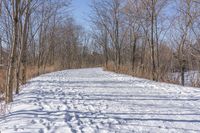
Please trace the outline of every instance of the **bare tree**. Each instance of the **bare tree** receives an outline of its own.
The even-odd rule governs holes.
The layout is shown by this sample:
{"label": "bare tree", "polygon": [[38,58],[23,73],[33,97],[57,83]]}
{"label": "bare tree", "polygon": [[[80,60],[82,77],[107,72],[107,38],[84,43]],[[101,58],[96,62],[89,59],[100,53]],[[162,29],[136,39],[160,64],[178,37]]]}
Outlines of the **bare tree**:
{"label": "bare tree", "polygon": [[180,31],[180,34],[178,39],[178,41],[176,36],[176,42],[178,46],[177,49],[177,53],[176,57],[179,63],[179,66],[181,74],[181,84],[184,85],[185,85],[185,78],[184,74],[186,70],[186,62],[187,64],[186,56],[186,52],[187,44],[189,43],[189,39],[191,34],[191,31],[193,23],[193,19],[191,10],[192,4],[192,0],[184,0],[176,3],[181,6],[178,6],[177,27],[178,31]]}
{"label": "bare tree", "polygon": [[115,50],[115,61],[117,70],[119,70],[122,62],[121,60],[122,48],[124,41],[126,33],[127,35],[128,29],[128,28],[124,22],[123,17],[124,19],[123,7],[124,9],[124,1],[120,0],[110,0],[112,1],[106,0],[102,0],[104,1],[94,1],[92,8],[94,12],[94,16],[92,18],[94,23],[100,23],[104,28],[107,32],[105,33],[108,34],[113,46]]}
{"label": "bare tree", "polygon": [[6,92],[6,102],[8,103],[13,101],[13,85],[14,73],[16,57],[16,50],[18,43],[18,28],[19,12],[19,8],[20,0],[12,0],[12,9],[13,13],[12,11],[13,17],[13,40],[12,49],[11,51],[9,64],[8,73],[7,83]]}

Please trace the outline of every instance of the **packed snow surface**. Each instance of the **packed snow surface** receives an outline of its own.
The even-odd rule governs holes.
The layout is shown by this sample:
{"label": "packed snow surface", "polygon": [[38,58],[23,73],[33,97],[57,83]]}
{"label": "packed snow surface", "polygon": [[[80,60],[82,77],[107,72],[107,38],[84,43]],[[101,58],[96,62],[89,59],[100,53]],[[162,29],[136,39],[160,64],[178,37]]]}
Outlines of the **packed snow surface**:
{"label": "packed snow surface", "polygon": [[43,75],[29,81],[26,85],[22,87],[20,94],[15,96],[14,102],[9,105],[8,112],[4,116],[0,116],[0,130],[2,133],[6,132],[11,133],[15,132],[26,133],[110,133],[125,133],[140,132],[145,133],[150,132],[154,133],[161,132],[159,133],[170,132],[176,133],[183,132],[200,132],[200,88],[194,88],[184,87],[162,83],[157,83],[152,81],[136,78],[129,76],[103,71],[102,68],[91,68],[89,69],[67,70]]}

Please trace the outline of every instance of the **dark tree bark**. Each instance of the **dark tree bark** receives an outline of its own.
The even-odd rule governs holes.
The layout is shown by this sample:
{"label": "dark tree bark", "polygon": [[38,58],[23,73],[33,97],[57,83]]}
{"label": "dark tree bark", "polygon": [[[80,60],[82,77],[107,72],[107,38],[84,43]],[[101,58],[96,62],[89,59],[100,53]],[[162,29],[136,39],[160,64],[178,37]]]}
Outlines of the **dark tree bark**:
{"label": "dark tree bark", "polygon": [[12,102],[13,100],[13,86],[14,76],[15,78],[14,73],[16,57],[16,50],[18,42],[18,16],[19,6],[20,0],[12,0],[13,14],[13,42],[11,50],[10,58],[9,62],[8,75],[7,79],[6,96],[6,103]]}

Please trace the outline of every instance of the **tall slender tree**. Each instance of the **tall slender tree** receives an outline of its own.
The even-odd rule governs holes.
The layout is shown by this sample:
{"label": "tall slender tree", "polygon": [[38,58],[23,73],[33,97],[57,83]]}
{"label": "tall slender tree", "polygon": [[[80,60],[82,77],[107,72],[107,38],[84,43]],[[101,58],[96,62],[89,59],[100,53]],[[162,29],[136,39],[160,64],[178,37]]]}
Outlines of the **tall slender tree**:
{"label": "tall slender tree", "polygon": [[16,50],[18,43],[18,31],[19,15],[19,10],[20,0],[12,0],[12,9],[13,13],[12,11],[13,17],[13,40],[10,57],[8,71],[7,83],[6,92],[6,102],[8,103],[13,101],[13,86],[14,76],[15,78],[14,74],[16,59]]}

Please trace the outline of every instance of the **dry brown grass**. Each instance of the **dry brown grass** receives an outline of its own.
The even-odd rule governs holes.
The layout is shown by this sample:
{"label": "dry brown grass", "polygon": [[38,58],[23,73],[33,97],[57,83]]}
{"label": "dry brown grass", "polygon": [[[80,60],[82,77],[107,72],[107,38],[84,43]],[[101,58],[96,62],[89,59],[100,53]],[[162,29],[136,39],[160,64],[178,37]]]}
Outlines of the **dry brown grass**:
{"label": "dry brown grass", "polygon": [[[5,94],[6,78],[6,69],[1,68],[0,71],[0,101],[4,100],[3,99],[3,95]],[[28,66],[27,69],[27,74],[26,72],[27,80],[28,80],[34,77],[38,76],[38,68],[35,66]],[[48,66],[44,69],[46,70],[41,70],[40,73],[41,74],[52,72],[59,70],[57,66],[55,65],[53,66]],[[0,112],[1,110],[1,105],[0,107]]]}
{"label": "dry brown grass", "polygon": [[4,114],[6,111],[6,104],[3,102],[2,102],[4,98],[4,95],[3,95],[5,91],[6,79],[6,70],[2,68],[0,70],[0,114]]}
{"label": "dry brown grass", "polygon": [[[27,73],[26,74],[28,75],[26,75],[28,79],[30,79],[34,77],[38,76],[38,70],[37,66],[28,66],[27,69]],[[51,65],[53,66],[47,66],[46,65],[45,70],[40,70],[40,74],[50,73],[51,72],[57,71],[60,69],[55,65]]]}
{"label": "dry brown grass", "polygon": [[2,100],[2,96],[1,93],[2,95],[5,91],[6,79],[6,70],[4,69],[0,69],[0,101]]}
{"label": "dry brown grass", "polygon": [[[107,66],[108,67],[104,66],[104,70],[112,71],[118,73],[130,75],[136,77],[148,79],[152,80],[151,79],[151,70],[150,70],[146,68],[138,67],[134,70],[136,71],[132,71],[131,65],[130,64],[122,65],[121,65],[119,70],[117,70],[114,63],[110,62],[110,64],[109,62]],[[159,77],[159,81],[162,82],[170,83],[175,84],[179,84],[178,79],[176,80],[172,80],[168,78],[170,77],[164,75],[168,75],[166,73],[162,72],[163,73],[159,72],[160,76]]]}
{"label": "dry brown grass", "polygon": [[130,64],[122,65],[121,64],[120,69],[117,70],[114,63],[110,62],[112,63],[108,63],[107,67],[104,66],[104,69],[109,71],[113,71],[117,73],[125,74],[138,77],[150,79],[151,77],[151,73],[149,73],[149,71],[145,69],[144,68],[142,72],[142,69],[139,67],[137,67],[135,71],[132,71],[131,65]]}

